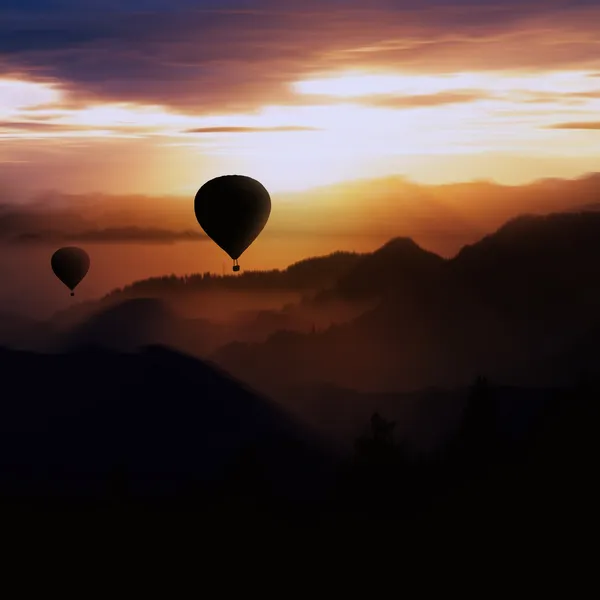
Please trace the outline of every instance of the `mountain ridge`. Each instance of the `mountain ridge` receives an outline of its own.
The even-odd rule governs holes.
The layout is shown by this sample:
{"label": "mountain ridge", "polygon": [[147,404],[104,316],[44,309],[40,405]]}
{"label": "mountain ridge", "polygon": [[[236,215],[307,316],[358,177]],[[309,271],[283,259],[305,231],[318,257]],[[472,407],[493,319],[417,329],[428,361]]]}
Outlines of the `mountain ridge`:
{"label": "mountain ridge", "polygon": [[[273,337],[262,344],[225,346],[217,352],[214,360],[259,385],[267,382],[259,375],[263,364],[276,365],[275,370],[290,384],[302,381],[326,381],[367,391],[441,385],[463,385],[482,372],[515,384],[516,372],[524,373],[528,362],[550,351],[558,355],[600,320],[596,308],[600,303],[600,285],[595,268],[600,260],[600,213],[582,213],[528,216],[514,221],[448,260],[434,260],[439,269],[435,275],[424,270],[424,277],[408,286],[402,277],[394,277],[393,260],[372,265],[374,253],[362,259],[372,273],[380,269],[390,277],[390,289],[383,294],[378,305],[351,321],[312,336],[296,336],[293,341]],[[401,251],[396,262],[400,274],[403,257]]]}
{"label": "mountain ridge", "polygon": [[[482,371],[510,383],[522,382],[527,363],[561,356],[600,321],[596,308],[600,302],[600,285],[595,266],[600,260],[600,212],[576,212],[547,215],[525,215],[512,220],[476,244],[469,245],[449,260],[421,248],[414,240],[397,236],[374,252],[361,255],[339,253],[303,262],[294,268],[312,271],[314,264],[327,281],[327,289],[296,298],[295,302],[280,300],[279,308],[256,306],[232,322],[215,324],[209,320],[182,318],[162,312],[163,330],[135,308],[136,303],[94,311],[97,316],[66,332],[97,332],[80,340],[84,343],[121,338],[122,346],[131,348],[156,341],[210,359],[267,394],[279,394],[281,389],[298,382],[326,382],[367,391],[398,390],[433,385],[464,385]],[[248,273],[245,280],[239,278],[234,285],[256,284],[258,290],[270,277],[281,278],[281,272]],[[200,277],[201,285],[210,289],[221,284],[221,277]],[[186,279],[164,278],[165,287],[186,286]],[[139,301],[153,307],[160,297]],[[238,298],[233,305],[245,307],[246,300]],[[310,284],[310,275],[302,275],[303,285]],[[122,320],[113,318],[121,310],[127,316]]]}

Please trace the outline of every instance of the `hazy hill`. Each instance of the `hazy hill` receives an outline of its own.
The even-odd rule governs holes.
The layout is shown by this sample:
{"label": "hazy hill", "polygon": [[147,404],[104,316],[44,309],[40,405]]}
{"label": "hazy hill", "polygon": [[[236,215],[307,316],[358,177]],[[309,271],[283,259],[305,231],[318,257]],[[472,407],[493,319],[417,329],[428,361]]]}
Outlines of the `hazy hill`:
{"label": "hazy hill", "polygon": [[25,349],[45,343],[51,333],[50,327],[47,323],[33,319],[29,317],[17,314],[4,312],[0,312],[0,345],[4,345],[12,347]]}
{"label": "hazy hill", "polygon": [[198,484],[218,476],[250,446],[260,448],[261,444],[275,444],[265,456],[263,467],[283,487],[291,476],[298,478],[298,485],[304,484],[297,472],[286,474],[282,469],[292,470],[292,463],[285,464],[290,455],[286,448],[307,448],[298,455],[310,462],[315,456],[322,462],[324,458],[310,433],[268,400],[251,391],[210,365],[164,348],[150,347],[138,353],[125,354],[96,349],[52,355],[0,350],[3,371],[0,407],[0,493],[30,494],[39,498],[49,493],[104,494],[116,474],[127,479],[134,493],[167,492],[183,485]]}
{"label": "hazy hill", "polygon": [[244,271],[239,275],[193,274],[181,277],[170,275],[137,281],[123,288],[115,289],[99,300],[81,303],[55,314],[51,320],[54,328],[64,330],[74,327],[99,312],[128,300],[139,298],[155,298],[163,301],[180,315],[189,318],[211,319],[222,322],[237,318],[245,313],[276,310],[334,286],[338,279],[360,259],[360,255],[346,252],[337,252],[327,256],[310,258],[291,265],[286,270],[256,271]]}
{"label": "hazy hill", "polygon": [[[279,331],[307,332],[326,329],[332,324],[349,321],[366,310],[391,285],[386,261],[391,260],[404,248],[407,253],[402,276],[424,278],[442,259],[431,253],[424,252],[410,240],[398,238],[371,255],[361,255],[340,252],[327,256],[308,259],[292,265],[283,271],[245,272],[240,276],[216,276],[208,274],[179,277],[170,276],[137,282],[121,290],[115,290],[99,301],[82,303],[59,313],[51,320],[45,348],[70,348],[91,343],[118,349],[132,349],[150,343],[170,345],[201,357],[232,341],[263,341],[270,335]],[[422,262],[414,258],[422,254]],[[199,318],[193,314],[206,315]]]}
{"label": "hazy hill", "polygon": [[90,317],[76,323],[70,327],[63,326],[53,331],[49,329],[43,339],[45,344],[39,346],[46,350],[68,350],[92,344],[106,348],[129,351],[151,344],[161,344],[187,352],[197,357],[205,357],[233,340],[248,342],[262,342],[275,332],[282,330],[307,332],[316,326],[322,328],[337,320],[348,320],[361,310],[339,302],[314,305],[311,303],[292,305],[279,310],[255,310],[241,311],[227,322],[217,322],[207,319],[186,317],[173,310],[170,303],[162,299],[141,297],[122,301],[92,313]]}
{"label": "hazy hill", "polygon": [[[325,291],[332,289],[339,278],[359,261],[361,255],[338,252],[327,256],[310,258],[291,265],[286,269],[261,272],[246,271],[239,275],[218,276],[207,273],[182,277],[168,276],[135,282],[123,289],[114,290],[99,300],[80,303],[57,313],[47,322],[21,324],[12,318],[0,319],[0,343],[9,347],[47,350],[66,349],[91,343],[117,349],[133,349],[149,344],[165,344],[199,356],[205,356],[223,344],[233,341],[263,341],[271,334],[281,329],[309,331],[315,327],[322,329],[337,321],[349,320],[364,309],[335,298],[328,302]],[[311,301],[319,292],[322,299],[318,302]],[[36,336],[32,337],[30,330],[34,324]]]}
{"label": "hazy hill", "polygon": [[176,319],[174,314],[164,302],[153,298],[138,298],[112,306],[91,316],[88,320],[74,327],[65,337],[65,345],[70,346],[94,345],[125,350],[134,349],[141,345],[145,345],[149,343],[160,343],[166,340],[169,334],[169,329],[173,326]]}
{"label": "hazy hill", "polygon": [[183,318],[170,308],[166,302],[157,298],[133,298],[111,306],[94,314],[87,320],[64,332],[56,338],[56,344],[63,349],[75,349],[79,347],[93,345],[116,350],[129,351],[148,345],[159,344],[202,355],[219,346],[224,338],[222,328],[206,320]]}

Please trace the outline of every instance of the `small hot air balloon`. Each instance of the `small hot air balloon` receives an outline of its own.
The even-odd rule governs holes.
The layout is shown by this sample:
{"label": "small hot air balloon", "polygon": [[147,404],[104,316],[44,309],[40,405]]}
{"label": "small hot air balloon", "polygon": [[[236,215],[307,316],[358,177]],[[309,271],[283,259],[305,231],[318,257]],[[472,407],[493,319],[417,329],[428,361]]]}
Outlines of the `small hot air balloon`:
{"label": "small hot air balloon", "polygon": [[57,278],[71,290],[71,296],[74,296],[74,288],[81,282],[88,272],[90,264],[90,259],[87,253],[83,249],[76,247],[63,247],[58,250],[52,255],[51,262],[52,269]]}
{"label": "small hot air balloon", "polygon": [[194,209],[197,220],[207,235],[233,259],[233,271],[239,271],[238,259],[260,234],[269,219],[271,208],[271,201],[269,193],[261,183],[249,177],[240,175],[225,175],[210,180],[199,189],[195,197]]}

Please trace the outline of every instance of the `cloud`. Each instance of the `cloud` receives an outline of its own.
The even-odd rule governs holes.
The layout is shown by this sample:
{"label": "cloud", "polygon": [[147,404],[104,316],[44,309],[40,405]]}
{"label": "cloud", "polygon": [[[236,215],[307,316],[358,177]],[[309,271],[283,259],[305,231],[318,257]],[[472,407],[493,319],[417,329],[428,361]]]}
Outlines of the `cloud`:
{"label": "cloud", "polygon": [[5,196],[4,204],[0,204],[0,241],[25,244],[48,243],[56,244],[80,242],[97,243],[172,243],[180,241],[201,241],[207,239],[195,220],[193,212],[189,210],[189,204],[182,202],[180,198],[134,196],[108,196],[103,194],[71,195],[58,192],[51,192],[36,196],[21,204],[11,204],[11,198]]}
{"label": "cloud", "polygon": [[39,132],[60,131],[88,131],[90,127],[65,124],[30,121],[0,121],[0,131],[5,130],[15,130]]}
{"label": "cloud", "polygon": [[600,130],[600,122],[567,122],[563,123],[560,123],[549,126],[548,128],[553,129],[576,130]]}
{"label": "cloud", "polygon": [[198,113],[212,111],[224,113],[252,110],[266,102],[283,103],[295,97],[288,84],[316,73],[353,67],[399,69],[408,72],[448,72],[455,70],[526,68],[541,69],[599,67],[596,24],[600,16],[598,2],[576,1],[555,9],[541,2],[477,2],[470,0],[374,1],[365,10],[364,3],[327,0],[296,2],[289,0],[221,3],[174,0],[171,4],[156,0],[149,6],[134,1],[121,6],[111,1],[103,11],[98,1],[64,1],[47,11],[41,2],[23,9],[18,3],[4,10],[0,28],[0,71],[18,73],[26,78],[59,81],[71,94],[72,102],[89,102],[93,100],[142,102],[173,106]]}
{"label": "cloud", "polygon": [[[520,93],[524,96],[519,101],[526,103],[552,103],[583,104],[591,100],[600,99],[600,89],[593,90],[570,92],[546,92],[538,91],[534,92],[526,91]],[[588,77],[593,77],[596,75],[588,75]]]}
{"label": "cloud", "polygon": [[67,243],[132,243],[155,244],[168,244],[185,241],[189,242],[204,241],[208,239],[204,234],[196,231],[170,231],[163,229],[149,229],[134,227],[121,227],[117,228],[88,230],[80,232],[42,231],[26,233],[21,233],[6,240],[11,243],[30,244],[43,243],[41,244],[54,243],[58,244]]}
{"label": "cloud", "polygon": [[48,122],[43,120],[27,121],[14,120],[16,121],[0,121],[0,139],[15,139],[70,138],[81,137],[85,138],[104,137],[131,137],[164,134],[158,126],[145,126],[126,124],[115,122],[98,123],[90,125],[55,122]]}
{"label": "cloud", "polygon": [[494,97],[482,91],[472,90],[474,91],[456,92],[442,92],[433,94],[411,95],[404,96],[392,95],[375,96],[362,99],[360,104],[389,108],[413,108],[441,106],[450,104],[469,103]]}
{"label": "cloud", "polygon": [[257,127],[209,127],[189,129],[184,131],[186,133],[249,133],[272,132],[284,132],[307,131],[320,131],[320,128],[297,126]]}

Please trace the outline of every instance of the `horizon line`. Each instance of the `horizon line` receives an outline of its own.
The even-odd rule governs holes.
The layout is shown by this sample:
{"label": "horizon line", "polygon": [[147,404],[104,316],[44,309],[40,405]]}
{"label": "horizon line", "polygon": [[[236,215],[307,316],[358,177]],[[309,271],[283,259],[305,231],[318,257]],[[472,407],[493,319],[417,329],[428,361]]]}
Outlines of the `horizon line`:
{"label": "horizon line", "polygon": [[[426,188],[431,188],[464,185],[490,184],[500,188],[509,188],[513,189],[530,186],[551,181],[572,182],[594,177],[600,175],[600,166],[598,171],[584,171],[574,177],[540,177],[531,179],[521,183],[503,183],[492,177],[488,178],[468,179],[458,179],[441,183],[423,183],[402,174],[393,174],[370,178],[345,179],[335,183],[323,184],[300,190],[295,189],[271,191],[270,194],[303,195],[338,188],[349,187],[356,185],[382,182],[392,180],[397,180],[409,185]],[[82,196],[129,197],[141,196],[149,198],[174,197],[178,198],[192,196],[197,192],[174,192],[146,193],[142,191],[136,192],[123,193],[94,190],[83,192],[68,192],[55,188],[47,188],[29,192],[28,198],[32,199],[42,196],[55,194],[78,197]],[[0,203],[0,206],[19,204],[19,202],[11,203]]]}

